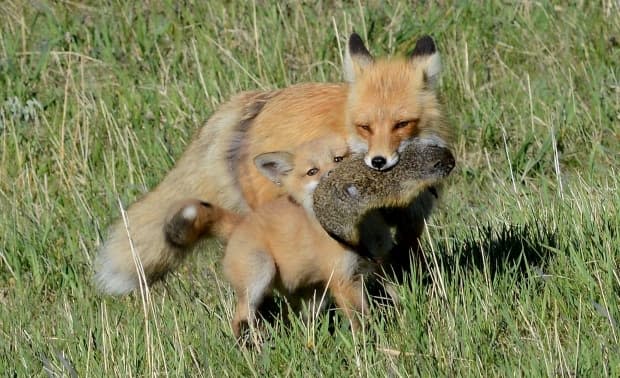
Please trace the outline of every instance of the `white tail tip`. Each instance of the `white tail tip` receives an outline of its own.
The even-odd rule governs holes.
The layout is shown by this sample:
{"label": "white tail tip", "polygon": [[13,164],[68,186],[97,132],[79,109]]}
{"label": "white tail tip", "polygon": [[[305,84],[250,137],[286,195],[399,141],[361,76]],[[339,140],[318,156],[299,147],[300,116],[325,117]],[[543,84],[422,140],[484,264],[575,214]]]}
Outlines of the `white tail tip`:
{"label": "white tail tip", "polygon": [[189,221],[193,221],[197,216],[197,211],[198,211],[195,205],[191,205],[183,209],[182,214],[183,218]]}

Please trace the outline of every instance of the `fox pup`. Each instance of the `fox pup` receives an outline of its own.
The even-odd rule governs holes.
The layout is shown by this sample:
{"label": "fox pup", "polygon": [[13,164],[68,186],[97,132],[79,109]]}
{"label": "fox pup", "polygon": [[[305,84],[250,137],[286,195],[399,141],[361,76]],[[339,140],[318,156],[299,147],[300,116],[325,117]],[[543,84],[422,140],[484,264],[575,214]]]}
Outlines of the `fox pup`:
{"label": "fox pup", "polygon": [[[449,149],[440,146],[431,139],[416,139],[401,152],[400,163],[389,171],[377,172],[364,168],[363,156],[359,155],[348,158],[320,182],[313,195],[314,201],[313,208],[316,218],[326,231],[333,237],[358,251],[368,253],[377,261],[389,256],[381,255],[391,250],[393,246],[392,234],[389,230],[390,226],[380,214],[382,209],[406,206],[427,189],[436,187],[451,172],[455,165],[455,160]],[[428,214],[421,210],[420,217],[425,218]]]}
{"label": "fox pup", "polygon": [[[138,287],[139,278],[133,256],[135,250],[149,284],[176,266],[195,245],[199,238],[191,239],[183,246],[166,237],[162,229],[171,217],[182,217],[184,198],[203,198],[214,206],[242,214],[272,200],[283,193],[282,186],[270,185],[253,162],[253,157],[271,151],[289,151],[310,140],[334,133],[346,140],[351,150],[364,155],[364,163],[374,170],[388,170],[398,163],[402,151],[416,137],[432,137],[447,147],[451,142],[453,130],[446,123],[435,91],[440,69],[439,55],[433,40],[427,36],[420,38],[409,56],[375,60],[358,34],[352,33],[345,54],[344,83],[308,83],[277,90],[245,92],[234,97],[215,112],[193,140],[175,166],[156,188],[128,208],[126,220],[115,223],[98,254],[95,265],[95,281],[100,289],[111,294],[125,294]],[[399,223],[400,234],[408,237],[400,239],[406,247],[416,245],[425,222],[413,211],[404,215],[413,215]],[[213,231],[198,236],[204,237],[225,235],[235,222],[234,217],[224,216],[213,221]],[[432,207],[431,194],[424,194],[425,205]]]}
{"label": "fox pup", "polygon": [[[354,329],[360,325],[355,315],[365,309],[365,297],[359,269],[360,265],[359,256],[328,236],[313,215],[312,194],[320,179],[343,159],[347,152],[345,140],[336,135],[323,137],[303,144],[292,153],[283,151],[266,153],[257,156],[254,160],[260,172],[283,189],[286,194],[259,207],[243,218],[230,234],[223,261],[223,272],[235,291],[237,303],[232,326],[235,337],[239,338],[244,327],[253,321],[257,310],[264,299],[275,289],[285,295],[290,304],[299,304],[307,288],[325,284],[338,305],[350,320]],[[200,225],[209,225],[207,220],[215,209],[209,205],[193,203],[181,212],[189,222],[201,218],[192,229],[200,233]],[[178,230],[186,227],[182,222],[166,229]]]}

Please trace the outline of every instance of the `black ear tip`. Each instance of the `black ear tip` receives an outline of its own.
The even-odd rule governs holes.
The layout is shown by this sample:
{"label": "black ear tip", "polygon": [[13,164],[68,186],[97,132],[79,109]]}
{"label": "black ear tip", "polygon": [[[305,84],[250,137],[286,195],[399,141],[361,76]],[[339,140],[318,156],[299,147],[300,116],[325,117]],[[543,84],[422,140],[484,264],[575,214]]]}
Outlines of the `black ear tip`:
{"label": "black ear tip", "polygon": [[348,44],[349,46],[349,50],[351,54],[362,54],[367,55],[368,51],[365,46],[363,41],[360,35],[354,32],[350,35]]}
{"label": "black ear tip", "polygon": [[412,56],[421,56],[434,54],[437,51],[435,43],[432,37],[428,35],[425,35],[419,38],[411,55]]}

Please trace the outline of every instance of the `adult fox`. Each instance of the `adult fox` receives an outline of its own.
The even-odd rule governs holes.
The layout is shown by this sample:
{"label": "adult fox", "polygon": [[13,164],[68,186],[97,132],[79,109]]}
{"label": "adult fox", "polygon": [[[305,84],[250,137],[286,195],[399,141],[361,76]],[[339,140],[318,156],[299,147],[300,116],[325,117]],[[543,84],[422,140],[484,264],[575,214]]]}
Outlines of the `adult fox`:
{"label": "adult fox", "polygon": [[[294,311],[301,310],[304,303],[315,313],[325,304],[322,300],[314,301],[316,293],[320,299],[326,289],[350,321],[353,331],[360,328],[358,316],[369,312],[364,281],[368,278],[373,279],[376,270],[382,268],[381,260],[392,248],[391,231],[380,222],[373,223],[374,217],[365,218],[366,214],[384,206],[407,205],[423,190],[440,182],[450,173],[456,163],[449,149],[436,146],[433,140],[417,139],[402,152],[402,161],[389,172],[379,173],[365,169],[359,156],[347,158],[347,142],[338,135],[327,135],[303,144],[292,151],[277,151],[258,155],[254,160],[258,169],[275,184],[282,187],[288,196],[279,197],[257,207],[241,218],[235,213],[228,215],[232,218],[240,218],[228,240],[222,264],[222,272],[234,290],[237,300],[232,326],[235,337],[239,338],[256,319],[255,315],[266,298],[271,296],[274,289],[280,292]],[[212,231],[208,219],[219,218],[229,211],[195,199],[188,199],[165,227],[165,235],[179,244],[193,244],[194,236]],[[373,259],[363,259],[356,247],[363,243],[373,251]],[[360,227],[360,219],[364,219],[365,225]],[[391,291],[388,284],[386,294]]]}
{"label": "adult fox", "polygon": [[[428,36],[419,38],[410,56],[375,60],[365,46],[360,36],[354,33],[349,38],[344,65],[345,83],[308,83],[277,90],[244,92],[235,96],[216,111],[199,132],[174,167],[157,187],[129,207],[126,219],[115,222],[97,257],[95,281],[102,291],[112,294],[125,294],[139,287],[140,279],[136,262],[140,262],[147,282],[153,282],[175,267],[203,235],[195,235],[191,243],[177,243],[164,235],[163,229],[166,222],[180,210],[178,201],[187,198],[199,198],[222,208],[244,213],[282,194],[281,190],[258,172],[253,159],[260,154],[273,151],[291,150],[308,141],[334,132],[346,139],[351,151],[365,153],[365,163],[373,169],[386,170],[398,163],[399,152],[416,137],[433,139],[440,145],[450,145],[453,131],[445,122],[435,89],[440,69],[440,60],[434,41]],[[420,194],[409,208],[387,213],[388,221],[397,227],[396,238],[403,251],[415,246],[437,195],[433,189]],[[226,238],[239,219],[223,211],[222,217],[214,220],[211,229],[214,236]],[[400,251],[400,260],[404,263],[409,260],[408,254]]]}

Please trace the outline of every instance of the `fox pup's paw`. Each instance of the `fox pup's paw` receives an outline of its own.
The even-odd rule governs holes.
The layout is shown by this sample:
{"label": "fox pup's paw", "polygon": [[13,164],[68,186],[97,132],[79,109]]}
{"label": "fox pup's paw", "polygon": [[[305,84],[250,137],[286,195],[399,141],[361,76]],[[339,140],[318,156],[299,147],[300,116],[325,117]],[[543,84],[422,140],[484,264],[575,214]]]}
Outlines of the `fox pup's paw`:
{"label": "fox pup's paw", "polygon": [[198,200],[192,199],[179,202],[172,206],[170,214],[164,226],[164,233],[167,241],[174,246],[181,247],[188,247],[192,245],[202,236],[211,231],[211,227],[215,216],[212,204]]}
{"label": "fox pup's paw", "polygon": [[264,338],[265,329],[261,322],[256,319],[251,324],[249,320],[245,319],[244,320],[234,321],[233,322],[232,326],[237,346],[243,349],[255,350],[259,351],[266,340]]}

